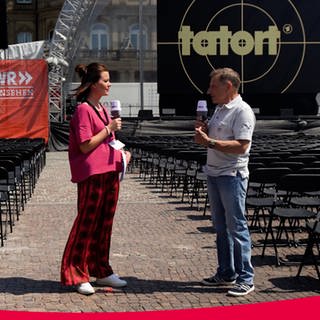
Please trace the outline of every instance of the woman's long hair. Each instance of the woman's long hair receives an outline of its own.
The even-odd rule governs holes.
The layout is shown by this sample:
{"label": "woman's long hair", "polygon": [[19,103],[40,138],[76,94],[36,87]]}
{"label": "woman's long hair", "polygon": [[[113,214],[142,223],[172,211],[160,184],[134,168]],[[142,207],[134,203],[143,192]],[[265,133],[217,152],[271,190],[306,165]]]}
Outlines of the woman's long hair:
{"label": "woman's long hair", "polygon": [[88,65],[80,64],[79,64],[75,67],[75,71],[76,71],[81,79],[81,85],[77,88],[73,91],[75,91],[74,95],[76,96],[77,101],[81,102],[87,99],[91,89],[91,87],[94,83],[98,82],[101,76],[101,73],[108,70],[105,65],[98,63],[92,63]]}

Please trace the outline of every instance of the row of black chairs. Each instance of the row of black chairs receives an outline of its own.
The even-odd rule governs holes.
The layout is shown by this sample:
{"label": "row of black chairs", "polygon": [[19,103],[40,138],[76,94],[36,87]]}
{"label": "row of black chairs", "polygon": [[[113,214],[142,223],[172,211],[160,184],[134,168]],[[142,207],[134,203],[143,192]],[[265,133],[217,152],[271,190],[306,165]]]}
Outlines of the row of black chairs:
{"label": "row of black chairs", "polygon": [[40,138],[32,139],[24,138],[18,139],[0,139],[0,228],[1,246],[3,246],[9,229],[12,233],[15,220],[19,220],[19,216],[24,209],[25,205],[32,195],[38,178],[46,162],[46,145],[44,139]]}
{"label": "row of black chairs", "polygon": [[[271,238],[271,244],[274,248],[276,265],[292,263],[289,261],[285,261],[280,258],[278,252],[278,245],[284,246],[295,247],[299,246],[301,240],[296,239],[296,234],[301,236],[303,231],[307,230],[306,227],[310,220],[319,220],[320,201],[319,197],[320,191],[320,174],[308,173],[308,171],[300,170],[299,173],[293,173],[290,169],[285,167],[273,168],[257,168],[251,172],[250,183],[246,203],[248,214],[252,213],[251,218],[251,231],[254,227],[260,231],[264,231],[265,236],[263,240],[262,258],[264,257],[266,248],[269,243],[269,238]],[[286,238],[282,239],[283,235]]]}
{"label": "row of black chairs", "polygon": [[202,167],[206,160],[206,149],[194,143],[190,136],[182,137],[166,137],[151,136],[147,137],[138,137],[130,138],[125,140],[126,146],[132,150],[133,158],[131,168],[137,168],[141,179],[160,188],[162,192],[166,192],[171,196],[180,197],[182,202],[189,202],[192,208],[195,204],[199,209],[201,204],[207,201],[206,192],[206,178],[202,171]]}
{"label": "row of black chairs", "polygon": [[279,247],[292,248],[303,245],[308,244],[301,262],[297,275],[300,275],[303,266],[311,259],[320,280],[319,263],[320,252],[319,247],[319,232],[320,226],[318,226],[320,206],[320,142],[318,136],[293,135],[284,136],[276,135],[257,135],[253,140],[249,164],[250,177],[246,203],[251,232],[258,231],[263,233],[261,257],[264,259],[267,245],[273,247],[276,265],[286,264],[296,264],[297,262],[279,256]]}
{"label": "row of black chairs", "polygon": [[[320,173],[320,143],[317,137],[297,136],[255,136],[253,142],[249,165],[250,177],[247,199],[247,210],[251,233],[257,230],[265,235],[262,240],[262,256],[264,258],[266,247],[270,245],[274,248],[276,265],[286,262],[278,256],[278,245],[293,247],[301,245],[301,241],[296,238],[297,234],[302,237],[306,236],[306,231],[311,231],[310,224],[317,219],[317,213],[320,207],[318,192],[308,190],[308,184],[303,184],[297,180],[294,184],[298,184],[301,189],[294,191],[285,188],[285,182],[281,178],[293,179],[304,178],[312,184],[313,188],[317,188],[317,183],[312,183]],[[207,202],[206,178],[202,171],[202,166],[206,160],[206,149],[194,144],[192,137],[174,137],[150,136],[148,137],[131,137],[126,140],[127,145],[133,153],[133,161],[132,168],[137,168],[141,178],[158,187],[164,192],[177,195],[179,190],[182,202],[187,198],[192,207],[195,201],[199,206],[200,199],[204,205],[203,215],[206,213]],[[318,243],[313,239],[319,239],[312,233],[313,244]],[[297,216],[289,216],[295,211]],[[289,206],[295,210],[288,210]]]}

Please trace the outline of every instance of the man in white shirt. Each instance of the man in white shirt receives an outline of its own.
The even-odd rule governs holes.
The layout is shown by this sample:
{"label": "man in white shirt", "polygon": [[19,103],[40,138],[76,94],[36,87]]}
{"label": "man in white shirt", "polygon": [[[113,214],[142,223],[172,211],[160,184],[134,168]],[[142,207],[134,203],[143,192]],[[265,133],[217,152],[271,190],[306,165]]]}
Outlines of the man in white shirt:
{"label": "man in white shirt", "polygon": [[251,262],[251,240],[245,215],[245,201],[249,175],[248,168],[249,154],[255,123],[255,116],[250,106],[244,102],[238,92],[240,85],[240,78],[237,72],[229,68],[221,68],[213,71],[210,75],[211,79],[208,91],[213,103],[217,105],[214,113],[208,124],[197,120],[195,138],[196,142],[207,147],[207,163],[204,170],[207,175],[208,189],[212,218],[216,231],[218,266],[216,273],[211,277],[202,280],[202,284],[213,286],[234,284],[233,288],[228,291],[229,296],[242,296],[254,291],[254,271]]}

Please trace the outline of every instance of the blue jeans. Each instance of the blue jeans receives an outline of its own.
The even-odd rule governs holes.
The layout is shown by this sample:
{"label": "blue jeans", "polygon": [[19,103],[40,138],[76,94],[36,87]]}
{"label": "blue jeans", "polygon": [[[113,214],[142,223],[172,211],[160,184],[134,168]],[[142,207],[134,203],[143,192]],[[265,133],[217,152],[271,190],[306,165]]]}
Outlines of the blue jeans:
{"label": "blue jeans", "polygon": [[247,177],[243,179],[239,174],[236,176],[220,176],[216,177],[208,176],[208,194],[210,203],[212,219],[216,232],[216,237],[218,264],[217,275],[226,280],[231,280],[236,279],[237,283],[253,284],[254,271],[251,262],[251,239],[245,215],[245,206],[246,192],[248,181]]}

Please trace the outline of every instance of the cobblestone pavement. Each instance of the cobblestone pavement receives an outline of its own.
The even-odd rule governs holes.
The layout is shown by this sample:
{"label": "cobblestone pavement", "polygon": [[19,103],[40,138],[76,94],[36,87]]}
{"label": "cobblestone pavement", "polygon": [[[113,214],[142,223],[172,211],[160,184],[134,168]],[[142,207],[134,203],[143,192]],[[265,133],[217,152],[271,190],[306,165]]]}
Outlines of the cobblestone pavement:
{"label": "cobblestone pavement", "polygon": [[[49,152],[47,156],[47,163],[37,183],[35,191],[14,227],[13,233],[9,234],[4,247],[0,248],[0,310],[84,312],[134,311],[195,308],[290,299],[319,295],[320,285],[312,266],[308,266],[303,269],[302,277],[296,279],[297,266],[274,267],[273,252],[269,247],[265,260],[260,259],[261,247],[253,248],[253,263],[255,267],[255,292],[245,297],[237,298],[227,296],[225,287],[214,288],[199,285],[199,281],[204,277],[212,275],[216,267],[214,234],[208,216],[203,217],[202,212],[190,208],[189,203],[181,203],[180,198],[171,197],[139,178],[136,173],[128,174],[121,184],[121,193],[114,226],[111,255],[111,260],[114,270],[129,282],[125,289],[109,291],[104,288],[97,288],[97,293],[88,297],[77,294],[72,287],[62,287],[59,282],[60,260],[70,229],[76,214],[76,186],[70,182],[69,170],[66,152]],[[301,254],[305,248],[291,248],[290,255]],[[255,241],[263,238],[262,234],[257,233],[252,235]],[[284,248],[279,252],[284,253]]]}

